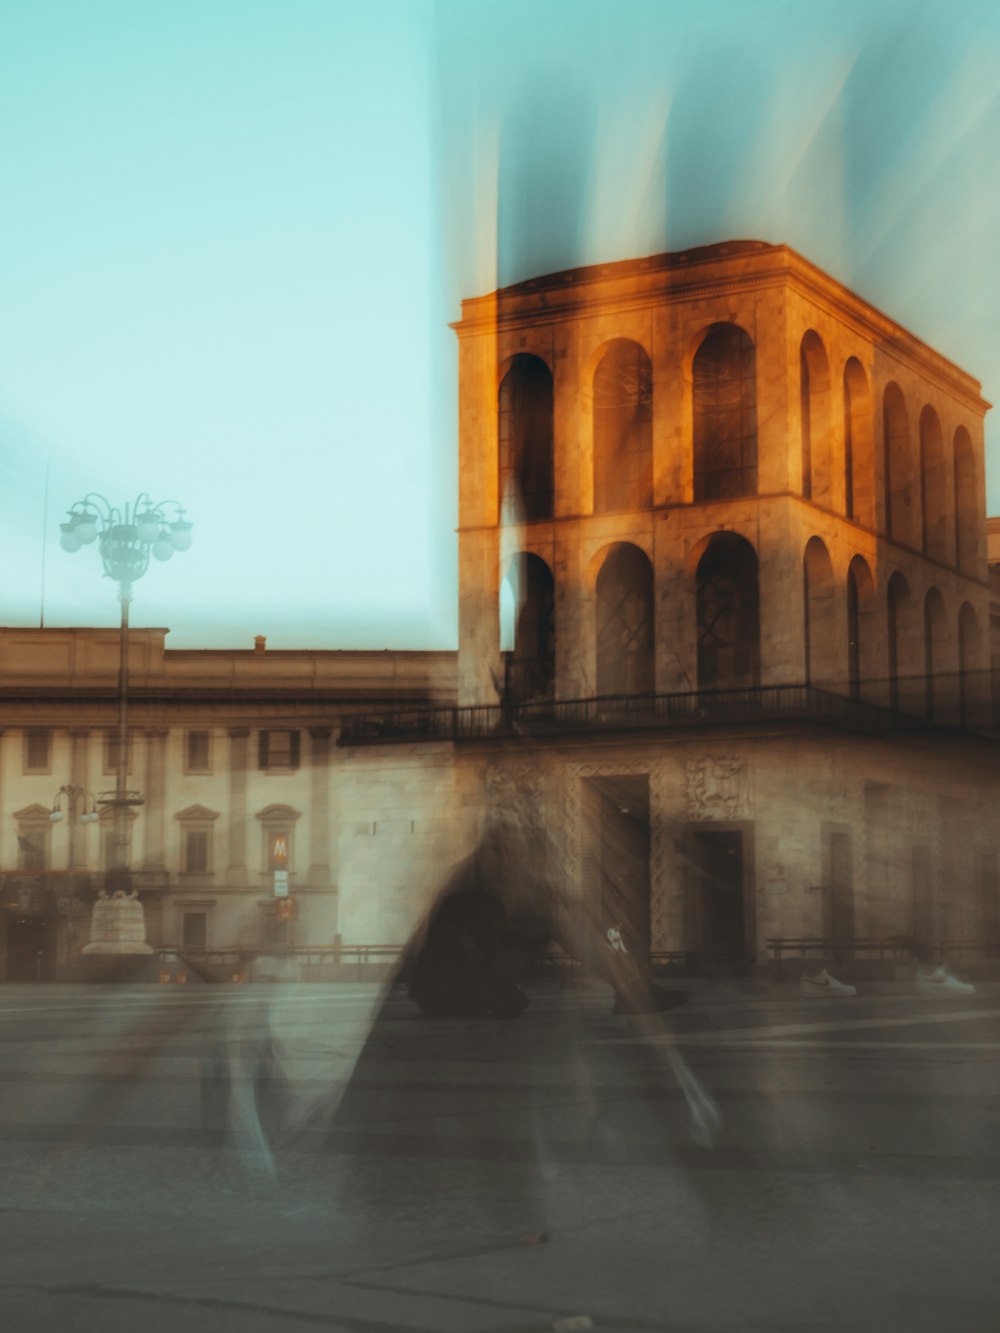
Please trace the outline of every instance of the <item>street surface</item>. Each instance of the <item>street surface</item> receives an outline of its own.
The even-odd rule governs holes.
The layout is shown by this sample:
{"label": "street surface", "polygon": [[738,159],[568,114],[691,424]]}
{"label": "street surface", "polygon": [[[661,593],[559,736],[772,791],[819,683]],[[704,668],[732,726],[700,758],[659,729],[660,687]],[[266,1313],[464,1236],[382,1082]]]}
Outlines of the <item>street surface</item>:
{"label": "street surface", "polygon": [[856,999],[802,999],[793,984],[693,982],[688,1006],[659,1018],[614,1017],[605,986],[534,985],[532,1007],[516,1022],[425,1021],[402,994],[364,985],[8,986],[0,990],[0,1325],[5,1331],[162,1331],[522,1333],[572,1326],[676,1333],[981,1332],[1000,1326],[1000,985],[982,985],[976,997],[918,999],[903,982],[866,987]]}

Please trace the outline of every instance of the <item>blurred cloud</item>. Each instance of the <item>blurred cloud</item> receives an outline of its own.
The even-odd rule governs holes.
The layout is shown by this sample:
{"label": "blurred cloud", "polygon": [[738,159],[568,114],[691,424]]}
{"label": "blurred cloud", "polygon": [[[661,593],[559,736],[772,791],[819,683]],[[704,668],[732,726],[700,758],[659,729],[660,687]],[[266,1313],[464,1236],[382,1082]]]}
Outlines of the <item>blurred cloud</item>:
{"label": "blurred cloud", "polygon": [[[12,0],[0,14],[0,149],[5,165],[5,207],[0,219],[0,424],[6,504],[0,558],[16,569],[40,541],[39,480],[51,462],[49,594],[52,623],[114,623],[112,590],[58,550],[58,513],[91,487],[120,502],[139,489],[183,499],[197,524],[192,552],[140,586],[136,616],[173,627],[172,644],[243,644],[272,625],[284,645],[340,646],[370,632],[372,646],[455,643],[456,351],[449,327],[462,299],[538,273],[739,237],[789,243],[975,375],[995,397],[1000,335],[994,316],[997,279],[1000,9],[984,0],[940,4],[759,0],[627,0],[611,7],[582,0],[464,0],[212,5]],[[988,419],[989,510],[1000,513],[1000,429]],[[36,593],[9,587],[4,618],[34,624]]]}

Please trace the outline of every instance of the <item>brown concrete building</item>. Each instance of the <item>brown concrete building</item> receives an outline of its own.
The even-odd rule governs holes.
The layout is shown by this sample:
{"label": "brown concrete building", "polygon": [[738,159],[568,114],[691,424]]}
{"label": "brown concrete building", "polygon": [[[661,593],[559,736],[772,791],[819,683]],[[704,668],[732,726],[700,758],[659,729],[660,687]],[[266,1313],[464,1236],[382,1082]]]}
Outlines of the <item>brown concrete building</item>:
{"label": "brown concrete building", "polygon": [[[263,948],[274,938],[270,853],[276,832],[292,835],[296,943],[401,943],[419,918],[445,866],[469,849],[484,818],[510,817],[586,915],[626,880],[639,907],[634,927],[655,950],[714,960],[763,962],[769,938],[911,936],[979,947],[999,936],[1000,831],[991,685],[997,604],[989,583],[982,424],[987,407],[976,381],[785,246],[740,242],[549,275],[465,303],[457,327],[460,373],[459,647],[457,654],[169,652],[159,630],[136,637],[135,765],[147,801],[134,820],[133,862],[145,879],[150,941]],[[98,830],[76,829],[72,867],[48,818],[54,788],[67,781],[93,789],[107,770],[100,734],[113,723],[114,636],[91,631],[7,631],[0,635],[0,685],[6,721],[0,769],[1,861],[23,898],[28,875],[99,868]],[[60,963],[81,943],[70,906],[54,927],[8,909],[7,969],[23,968],[30,932],[60,931],[45,955]]]}

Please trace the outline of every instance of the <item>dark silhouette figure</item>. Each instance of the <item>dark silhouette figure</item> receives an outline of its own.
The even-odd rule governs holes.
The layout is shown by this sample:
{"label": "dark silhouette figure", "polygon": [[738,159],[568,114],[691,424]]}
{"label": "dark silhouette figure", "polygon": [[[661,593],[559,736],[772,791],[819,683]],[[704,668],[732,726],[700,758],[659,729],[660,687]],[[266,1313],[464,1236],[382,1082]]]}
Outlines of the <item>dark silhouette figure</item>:
{"label": "dark silhouette figure", "polygon": [[614,1013],[647,1013],[675,1008],[687,999],[687,993],[652,984],[638,954],[628,949],[620,931],[610,932],[604,922],[575,913],[524,856],[517,856],[499,833],[488,834],[470,858],[460,864],[443,889],[404,961],[402,974],[409,982],[409,995],[428,1018],[518,1018],[530,1002],[517,983],[530,974],[550,942],[607,980],[615,992]]}

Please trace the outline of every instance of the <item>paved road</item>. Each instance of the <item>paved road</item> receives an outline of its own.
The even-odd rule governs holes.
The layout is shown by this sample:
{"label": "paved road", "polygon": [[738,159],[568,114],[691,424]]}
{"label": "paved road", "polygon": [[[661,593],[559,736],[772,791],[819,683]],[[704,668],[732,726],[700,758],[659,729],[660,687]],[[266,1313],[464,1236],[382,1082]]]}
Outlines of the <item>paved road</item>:
{"label": "paved road", "polygon": [[699,985],[687,1007],[656,1021],[613,1017],[605,989],[538,987],[526,1016],[516,1022],[426,1023],[401,995],[363,986],[127,987],[5,986],[0,994],[0,1328],[15,1330],[239,1330],[245,1333],[321,1330],[533,1333],[579,1315],[599,1329],[709,1333],[986,1331],[1000,1324],[1000,1076],[1000,987],[983,987],[974,999],[923,1001],[894,986],[846,1000],[800,999],[791,986]]}

